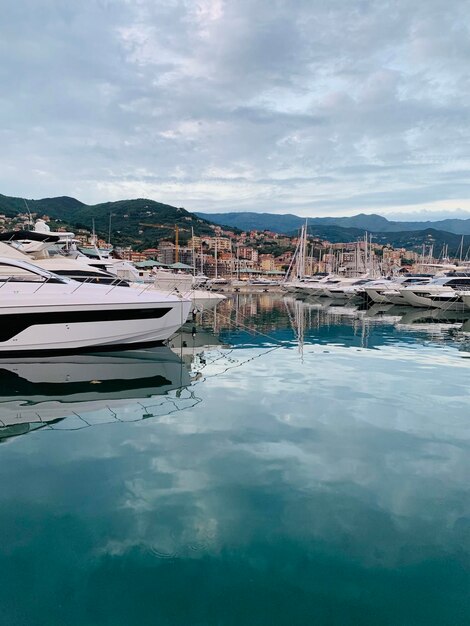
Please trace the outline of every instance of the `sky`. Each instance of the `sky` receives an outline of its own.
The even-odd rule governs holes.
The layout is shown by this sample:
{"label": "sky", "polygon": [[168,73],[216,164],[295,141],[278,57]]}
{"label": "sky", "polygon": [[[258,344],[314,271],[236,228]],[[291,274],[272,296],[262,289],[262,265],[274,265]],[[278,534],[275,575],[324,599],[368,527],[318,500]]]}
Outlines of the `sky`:
{"label": "sky", "polygon": [[90,204],[110,200],[144,197],[203,212],[252,211],[318,216],[377,212],[391,217],[470,216],[470,25],[467,0],[120,0],[23,0],[1,3],[0,38],[0,193],[31,198],[70,195]]}

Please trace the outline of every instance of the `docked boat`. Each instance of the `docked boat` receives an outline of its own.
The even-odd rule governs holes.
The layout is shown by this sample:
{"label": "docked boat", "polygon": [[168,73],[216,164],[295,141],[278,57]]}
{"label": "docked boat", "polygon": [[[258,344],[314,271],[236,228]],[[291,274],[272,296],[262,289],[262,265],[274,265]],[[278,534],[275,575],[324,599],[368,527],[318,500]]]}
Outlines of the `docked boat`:
{"label": "docked boat", "polygon": [[[141,291],[143,283],[147,284],[150,290],[156,290],[163,293],[180,295],[192,303],[191,309],[200,312],[204,310],[212,310],[226,297],[220,294],[201,289],[197,279],[190,275],[161,270],[155,273],[139,271],[130,261],[107,258],[104,265],[98,266],[95,261],[80,254],[61,254],[60,249],[68,239],[51,232],[31,231],[13,231],[6,233],[0,233],[0,256],[31,262],[38,266],[61,276],[65,276],[74,280],[108,285],[132,286]],[[73,232],[66,235],[73,236]]]}
{"label": "docked boat", "polygon": [[459,292],[470,289],[470,275],[454,273],[450,275],[436,277],[428,283],[423,285],[415,285],[402,287],[399,291],[408,305],[417,307],[428,308],[441,308],[449,310],[462,310],[466,308],[465,300],[461,297]]}
{"label": "docked boat", "polygon": [[315,285],[329,277],[329,274],[324,273],[320,273],[312,276],[308,276],[301,278],[289,278],[284,280],[281,285],[282,289],[287,292],[292,293],[300,293],[304,286],[311,284]]}
{"label": "docked boat", "polygon": [[284,283],[284,288],[289,292],[307,296],[311,296],[315,297],[324,295],[324,288],[326,283],[334,278],[334,275],[329,274],[318,275],[313,277],[307,277]]}
{"label": "docked boat", "polygon": [[89,263],[87,258],[82,255],[67,254],[61,252],[61,247],[68,238],[61,238],[55,234],[32,231],[12,231],[10,232],[0,233],[0,257],[17,259],[32,263],[48,271],[80,281],[93,282],[104,284],[116,284],[120,282],[115,275],[107,271],[103,268],[97,267]]}
{"label": "docked boat", "polygon": [[466,308],[466,309],[470,309],[470,288],[465,289],[467,290],[462,290],[458,292],[459,297],[461,298]]}
{"label": "docked boat", "polygon": [[400,294],[400,288],[413,285],[427,284],[433,279],[434,275],[418,274],[403,276],[393,279],[381,279],[370,282],[364,286],[364,290],[369,300],[375,303],[381,304],[385,303],[398,304],[406,304],[406,302]]}
{"label": "docked boat", "polygon": [[339,278],[328,281],[324,284],[323,293],[322,295],[336,299],[349,299],[354,297],[372,280],[369,278],[360,278],[357,277],[353,278]]}
{"label": "docked boat", "polygon": [[[227,297],[222,294],[207,290],[201,289],[197,279],[190,274],[176,273],[163,270],[158,270],[153,276],[153,285],[149,289],[155,289],[163,293],[174,294],[178,294],[191,301],[191,311],[201,312],[207,310],[213,310]],[[138,287],[135,283],[133,286]]]}
{"label": "docked boat", "polygon": [[117,286],[107,286],[74,281],[57,275],[29,263],[15,259],[0,258],[0,356],[39,353],[64,353],[102,349],[116,349],[120,347],[134,347],[140,344],[158,344],[169,338],[185,322],[191,307],[191,302],[177,295],[169,295],[154,291],[149,292]]}

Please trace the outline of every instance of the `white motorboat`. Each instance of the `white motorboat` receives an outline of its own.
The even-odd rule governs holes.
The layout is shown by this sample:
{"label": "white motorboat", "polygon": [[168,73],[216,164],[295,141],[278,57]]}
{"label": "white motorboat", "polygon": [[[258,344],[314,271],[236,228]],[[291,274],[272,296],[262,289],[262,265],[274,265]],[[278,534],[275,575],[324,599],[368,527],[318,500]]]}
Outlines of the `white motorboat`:
{"label": "white motorboat", "polygon": [[364,286],[364,290],[371,301],[380,304],[384,303],[401,304],[406,304],[404,299],[399,290],[402,287],[413,285],[427,284],[433,279],[433,275],[410,275],[394,278],[396,279],[383,279],[370,282]]}
{"label": "white motorboat", "polygon": [[470,276],[466,274],[461,275],[454,273],[450,275],[436,277],[428,283],[423,285],[415,285],[399,288],[400,294],[409,305],[417,307],[428,308],[441,308],[449,310],[461,310],[465,308],[465,302],[458,293],[470,288]]}
{"label": "white motorboat", "polygon": [[191,274],[177,273],[162,270],[158,270],[154,275],[152,287],[149,289],[155,289],[163,293],[174,294],[178,294],[191,301],[191,311],[201,312],[207,310],[213,310],[221,302],[227,298],[223,294],[217,293],[199,288],[198,281]]}
{"label": "white motorboat", "polygon": [[[296,293],[305,283],[307,279],[289,279],[284,281],[281,286],[283,291],[290,293]],[[316,284],[320,279],[320,277],[314,278],[310,281]],[[239,285],[234,285],[237,286]]]}
{"label": "white motorboat", "polygon": [[466,289],[466,290],[457,291],[459,296],[462,300],[466,308],[466,309],[470,309],[470,289]]}
{"label": "white motorboat", "polygon": [[363,288],[371,279],[366,276],[359,277],[339,277],[333,278],[325,282],[323,286],[323,295],[330,298],[341,299],[354,297],[358,292],[358,290]]}
{"label": "white motorboat", "polygon": [[155,273],[139,270],[129,261],[110,258],[108,254],[104,260],[98,257],[88,258],[72,247],[74,233],[55,233],[45,229],[40,219],[34,231],[13,231],[0,234],[0,256],[32,262],[42,268],[62,276],[66,276],[75,280],[117,285],[126,283],[140,290],[143,283],[149,284],[149,289],[155,289],[163,293],[180,295],[192,303],[191,310],[201,311],[212,310],[222,301],[227,298],[223,295],[202,289],[200,284],[207,277],[195,277],[191,275],[164,270],[160,270]]}
{"label": "white motorboat", "polygon": [[186,321],[192,303],[180,296],[164,294],[156,291],[149,292],[118,286],[107,286],[74,281],[57,275],[29,263],[14,259],[0,258],[0,356],[16,354],[71,352],[132,347],[138,344],[157,344],[167,339]]}
{"label": "white motorboat", "polygon": [[364,278],[360,279],[354,278],[356,279],[344,279],[340,282],[332,286],[327,286],[324,291],[324,295],[337,299],[350,299],[358,296],[371,281],[371,278]]}
{"label": "white motorboat", "polygon": [[104,270],[89,264],[86,257],[61,254],[58,247],[59,237],[55,235],[31,231],[14,231],[12,232],[0,233],[0,256],[4,258],[11,258],[30,262],[48,271],[80,281],[95,282],[103,284],[118,284],[116,276]]}
{"label": "white motorboat", "polygon": [[325,284],[329,281],[334,279],[334,276],[330,274],[323,275],[319,275],[311,277],[299,279],[294,281],[286,282],[283,286],[287,291],[308,296],[319,296],[323,295]]}

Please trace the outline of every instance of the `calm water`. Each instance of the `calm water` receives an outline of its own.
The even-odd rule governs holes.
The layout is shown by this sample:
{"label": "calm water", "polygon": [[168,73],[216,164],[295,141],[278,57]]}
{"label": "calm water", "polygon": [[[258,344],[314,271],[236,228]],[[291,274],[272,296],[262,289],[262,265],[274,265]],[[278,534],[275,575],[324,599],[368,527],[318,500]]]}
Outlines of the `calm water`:
{"label": "calm water", "polygon": [[466,319],[439,319],[423,312],[376,309],[369,311],[311,305],[264,294],[227,302],[217,315],[199,320],[195,338],[190,330],[169,348],[127,353],[0,363],[0,442],[0,606],[1,624],[45,626],[123,625],[259,625],[270,624],[360,625],[469,624],[470,616],[470,335]]}

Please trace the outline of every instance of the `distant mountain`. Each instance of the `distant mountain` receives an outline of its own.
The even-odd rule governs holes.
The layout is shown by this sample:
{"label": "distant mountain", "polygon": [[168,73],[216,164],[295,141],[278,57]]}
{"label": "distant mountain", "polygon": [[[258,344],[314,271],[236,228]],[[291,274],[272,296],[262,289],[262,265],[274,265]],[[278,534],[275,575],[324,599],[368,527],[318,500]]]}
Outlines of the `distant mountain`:
{"label": "distant mountain", "polygon": [[[165,238],[174,238],[175,224],[179,227],[180,239],[182,243],[191,236],[191,227],[196,235],[213,234],[210,222],[184,209],[146,199],[125,200],[94,205],[87,205],[73,198],[67,197],[57,197],[38,200],[26,200],[30,213],[36,213],[38,217],[45,215],[75,229],[81,228],[91,230],[94,221],[97,234],[107,239],[108,235],[110,217],[111,215],[112,241],[123,246],[131,244],[140,248],[153,247],[158,240]],[[0,213],[10,217],[27,212],[25,199],[5,196],[0,194]]]}
{"label": "distant mountain", "polygon": [[[421,250],[423,244],[427,246],[434,245],[434,255],[439,255],[444,245],[448,246],[448,251],[450,256],[456,255],[461,243],[461,235],[440,230],[430,228],[417,231],[385,232],[375,232],[372,236],[372,242],[384,245],[388,244],[396,248],[403,248],[417,251]],[[358,228],[346,228],[341,226],[329,225],[313,225],[308,227],[309,234],[332,243],[348,242],[362,240],[364,236],[364,229]]]}
{"label": "distant mountain", "polygon": [[[322,217],[308,218],[308,223],[313,226],[332,225],[348,228],[356,228],[373,232],[390,232],[423,231],[430,229],[442,230],[459,235],[470,235],[470,219],[457,219],[453,218],[435,221],[390,221],[385,217],[374,214],[361,214],[351,217]],[[198,216],[224,226],[235,227],[245,231],[256,230],[270,230],[274,232],[288,234],[292,233],[298,229],[305,223],[305,219],[291,214],[280,214],[245,212],[237,213],[233,212],[209,214],[197,212]]]}

